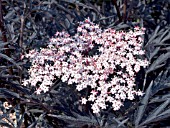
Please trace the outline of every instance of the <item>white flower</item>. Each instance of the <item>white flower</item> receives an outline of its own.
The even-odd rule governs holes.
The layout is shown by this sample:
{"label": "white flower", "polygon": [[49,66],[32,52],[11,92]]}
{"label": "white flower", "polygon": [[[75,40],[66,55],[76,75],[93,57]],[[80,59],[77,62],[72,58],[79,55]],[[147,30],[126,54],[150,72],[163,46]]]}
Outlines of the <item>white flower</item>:
{"label": "white flower", "polygon": [[89,24],[85,24],[85,27],[88,28],[91,26]]}
{"label": "white flower", "polygon": [[94,103],[92,106],[93,113],[99,113],[100,111],[99,107],[97,103]]}
{"label": "white flower", "polygon": [[86,98],[82,98],[81,102],[82,100],[82,104],[86,104],[87,100]]}
{"label": "white flower", "polygon": [[131,91],[129,91],[127,99],[128,97],[129,100],[133,100],[134,98],[134,96]]}
{"label": "white flower", "polygon": [[125,100],[126,98],[126,94],[123,92],[121,92],[120,95],[120,99]]}
{"label": "white flower", "polygon": [[140,65],[135,64],[137,65],[134,66],[134,69],[137,73],[140,69]]}
{"label": "white flower", "polygon": [[145,95],[144,94],[143,92],[139,90],[139,91],[136,92],[136,95],[141,96]]}
{"label": "white flower", "polygon": [[74,76],[76,79],[80,79],[82,77],[79,73],[75,73],[77,74],[74,74]]}
{"label": "white flower", "polygon": [[31,82],[28,80],[24,80],[22,84],[22,85],[26,86]]}
{"label": "white flower", "polygon": [[68,80],[69,76],[67,75],[63,75],[61,79],[63,81],[61,82],[66,82]]}
{"label": "white flower", "polygon": [[81,32],[83,30],[81,29],[83,28],[79,27],[78,26],[77,31]]}
{"label": "white flower", "polygon": [[82,85],[77,85],[76,89],[79,91],[81,91],[83,89]]}
{"label": "white flower", "polygon": [[88,99],[88,101],[90,101],[94,102],[96,99],[95,95],[90,95]]}

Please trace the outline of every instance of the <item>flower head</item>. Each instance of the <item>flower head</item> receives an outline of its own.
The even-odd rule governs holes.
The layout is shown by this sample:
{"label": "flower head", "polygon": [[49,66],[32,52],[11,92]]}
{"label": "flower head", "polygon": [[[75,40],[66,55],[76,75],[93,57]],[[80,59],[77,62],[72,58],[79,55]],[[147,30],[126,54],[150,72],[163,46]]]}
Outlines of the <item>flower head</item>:
{"label": "flower head", "polygon": [[[23,80],[23,85],[31,84],[33,86],[37,87],[36,93],[39,94],[42,92],[47,92],[53,84],[54,79],[59,78],[64,82],[71,84],[75,83],[78,91],[85,89],[89,86],[93,90],[87,98],[82,98],[82,104],[86,104],[87,101],[92,102],[92,109],[94,113],[98,113],[102,109],[106,109],[108,102],[112,104],[113,111],[119,110],[123,103],[126,99],[133,100],[136,94],[137,95],[141,96],[143,92],[134,90],[135,84],[135,79],[136,73],[140,71],[140,67],[145,67],[149,64],[147,60],[141,60],[138,56],[142,55],[146,52],[141,48],[143,40],[140,35],[144,34],[143,28],[137,27],[134,28],[134,31],[131,30],[127,32],[119,31],[110,28],[103,31],[98,25],[96,25],[89,20],[91,19],[86,19],[85,22],[81,22],[77,30],[77,34],[71,38],[67,32],[57,32],[54,37],[50,40],[49,47],[41,49],[39,53],[35,50],[32,50],[25,56],[31,59],[32,65],[28,72],[30,76],[28,80]],[[99,48],[95,52],[93,48],[96,44]]]}

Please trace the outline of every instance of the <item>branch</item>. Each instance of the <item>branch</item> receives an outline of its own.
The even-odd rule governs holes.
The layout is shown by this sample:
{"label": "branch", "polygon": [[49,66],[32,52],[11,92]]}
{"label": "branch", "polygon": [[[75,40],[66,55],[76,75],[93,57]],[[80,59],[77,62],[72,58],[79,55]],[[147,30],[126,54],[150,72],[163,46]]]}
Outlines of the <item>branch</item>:
{"label": "branch", "polygon": [[122,16],[121,18],[119,7],[118,8],[117,2],[118,1],[114,0],[112,2],[116,9],[119,20],[119,22],[122,22]]}

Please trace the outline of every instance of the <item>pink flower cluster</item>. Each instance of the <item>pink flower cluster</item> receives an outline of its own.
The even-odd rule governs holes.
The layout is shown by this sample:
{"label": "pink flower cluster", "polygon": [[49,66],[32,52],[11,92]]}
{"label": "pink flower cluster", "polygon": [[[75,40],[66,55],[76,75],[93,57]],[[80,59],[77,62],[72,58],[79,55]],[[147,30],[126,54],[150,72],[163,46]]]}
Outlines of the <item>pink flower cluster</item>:
{"label": "pink flower cluster", "polygon": [[[32,50],[25,56],[31,59],[32,65],[29,71],[30,78],[23,81],[23,85],[31,85],[37,87],[36,93],[39,94],[43,91],[43,92],[47,92],[52,84],[56,77],[69,84],[76,83],[76,89],[80,91],[90,86],[92,91],[90,95],[86,98],[82,98],[82,104],[86,104],[87,101],[92,103],[92,109],[94,113],[98,113],[102,109],[106,109],[109,103],[112,105],[113,110],[119,110],[126,98],[127,99],[132,100],[135,98],[135,94],[139,96],[144,94],[140,90],[136,91],[135,88],[135,74],[139,71],[141,66],[145,67],[148,65],[148,61],[145,59],[141,59],[141,57],[145,52],[141,49],[143,41],[141,37],[144,33],[144,28],[135,27],[134,30],[129,30],[128,32],[120,31],[116,31],[112,29],[101,30],[101,28],[93,23],[87,18],[84,22],[80,22],[76,35],[72,37],[66,32],[56,32],[55,37],[50,40],[50,43],[47,48],[42,48],[39,52],[35,50]],[[91,55],[88,53],[94,53]]]}

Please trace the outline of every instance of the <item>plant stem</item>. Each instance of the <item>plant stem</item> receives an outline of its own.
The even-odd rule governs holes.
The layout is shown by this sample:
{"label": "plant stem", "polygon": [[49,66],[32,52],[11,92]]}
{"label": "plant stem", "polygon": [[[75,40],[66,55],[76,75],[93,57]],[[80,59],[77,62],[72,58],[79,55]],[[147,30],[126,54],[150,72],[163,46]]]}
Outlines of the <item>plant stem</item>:
{"label": "plant stem", "polygon": [[123,15],[123,20],[125,24],[126,22],[126,14],[127,4],[127,0],[124,0]]}
{"label": "plant stem", "polygon": [[[19,45],[21,49],[22,49],[21,54],[23,53],[23,37],[24,23],[25,19],[24,16],[19,17],[21,18],[21,23],[20,34],[20,38]],[[19,69],[20,83],[22,83],[22,71],[23,70]],[[25,9],[24,10],[25,12]]]}

